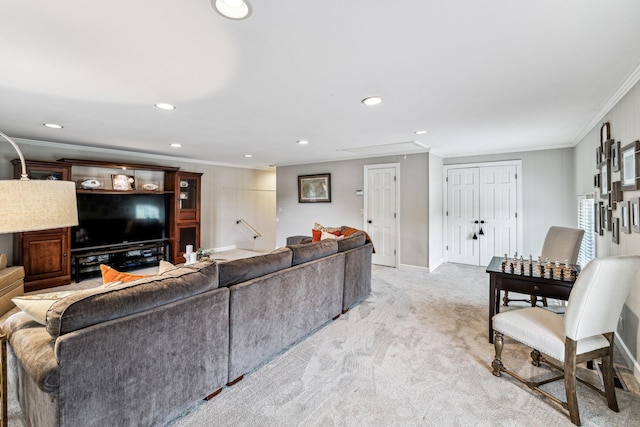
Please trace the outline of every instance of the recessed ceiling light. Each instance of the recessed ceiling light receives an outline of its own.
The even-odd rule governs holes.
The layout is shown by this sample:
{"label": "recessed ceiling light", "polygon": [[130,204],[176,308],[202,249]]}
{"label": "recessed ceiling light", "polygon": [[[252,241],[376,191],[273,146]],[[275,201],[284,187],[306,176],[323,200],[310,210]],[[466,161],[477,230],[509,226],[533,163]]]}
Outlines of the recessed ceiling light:
{"label": "recessed ceiling light", "polygon": [[178,143],[172,143],[171,142],[170,147],[175,148],[181,148],[182,146],[182,144]]}
{"label": "recessed ceiling light", "polygon": [[62,129],[63,127],[62,125],[51,123],[44,123],[46,124],[42,124],[46,127],[54,129]]}
{"label": "recessed ceiling light", "polygon": [[309,144],[309,141],[307,140],[298,140],[297,143],[301,145],[305,145]]}
{"label": "recessed ceiling light", "polygon": [[160,109],[167,110],[174,110],[176,107],[174,105],[166,103],[156,103],[155,106]]}
{"label": "recessed ceiling light", "polygon": [[418,130],[414,132],[417,135],[421,135],[426,134],[429,132],[426,130]]}
{"label": "recessed ceiling light", "polygon": [[212,5],[217,12],[223,16],[230,19],[239,20],[244,19],[250,16],[251,12],[251,7],[247,0],[211,0]]}
{"label": "recessed ceiling light", "polygon": [[377,105],[381,103],[382,102],[382,98],[378,96],[373,96],[365,98],[361,101],[364,105],[370,106]]}
{"label": "recessed ceiling light", "polygon": [[245,154],[244,157],[246,158],[250,158],[253,156],[250,154]]}

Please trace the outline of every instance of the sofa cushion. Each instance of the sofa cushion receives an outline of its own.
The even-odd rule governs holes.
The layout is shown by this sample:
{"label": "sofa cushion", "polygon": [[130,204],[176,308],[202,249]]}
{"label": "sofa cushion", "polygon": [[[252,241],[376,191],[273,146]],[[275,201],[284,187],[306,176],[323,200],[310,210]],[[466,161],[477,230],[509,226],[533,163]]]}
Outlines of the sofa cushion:
{"label": "sofa cushion", "polygon": [[218,287],[218,264],[209,261],[194,264],[171,270],[158,275],[144,278],[128,283],[116,284],[112,286],[95,288],[81,291],[55,302],[47,312],[46,325],[47,331],[54,337],[95,324],[147,310],[151,308],[166,304],[213,289]]}
{"label": "sofa cushion", "polygon": [[292,265],[297,265],[334,254],[338,252],[338,244],[336,239],[326,239],[316,242],[306,243],[287,246],[292,250],[293,256]]}
{"label": "sofa cushion", "polygon": [[337,241],[338,245],[338,252],[344,252],[355,248],[361,246],[365,244],[366,237],[364,231],[358,231],[351,234],[347,237],[342,238]]}
{"label": "sofa cushion", "polygon": [[289,267],[292,265],[292,254],[288,247],[284,247],[275,250],[267,254],[246,258],[222,262],[219,265],[219,287],[227,287]]}

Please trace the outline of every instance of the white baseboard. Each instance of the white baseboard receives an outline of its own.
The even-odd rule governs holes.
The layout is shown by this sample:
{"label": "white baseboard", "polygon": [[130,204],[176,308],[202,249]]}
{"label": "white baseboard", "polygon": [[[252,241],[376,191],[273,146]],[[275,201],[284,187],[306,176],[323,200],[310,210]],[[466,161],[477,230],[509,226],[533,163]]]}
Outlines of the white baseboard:
{"label": "white baseboard", "polygon": [[404,270],[411,271],[424,272],[428,273],[433,272],[437,268],[444,263],[444,259],[440,259],[440,260],[433,265],[434,266],[428,267],[418,266],[406,264],[399,264],[399,269]]}
{"label": "white baseboard", "polygon": [[444,258],[440,258],[438,261],[434,262],[434,264],[430,267],[430,271],[432,272],[434,271],[445,262]]}
{"label": "white baseboard", "polygon": [[399,264],[399,269],[408,271],[425,272],[430,272],[430,269],[427,267],[419,266],[404,264]]}
{"label": "white baseboard", "polygon": [[628,367],[633,367],[633,373],[636,380],[640,383],[640,365],[637,360],[636,361],[626,345],[616,333],[615,337],[616,343],[621,351],[621,353]]}

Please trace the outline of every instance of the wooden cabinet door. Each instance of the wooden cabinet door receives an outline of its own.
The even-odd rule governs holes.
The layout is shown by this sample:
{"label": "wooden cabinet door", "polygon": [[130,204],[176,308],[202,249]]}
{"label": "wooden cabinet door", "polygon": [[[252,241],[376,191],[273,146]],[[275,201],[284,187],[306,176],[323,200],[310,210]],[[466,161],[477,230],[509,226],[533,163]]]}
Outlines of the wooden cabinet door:
{"label": "wooden cabinet door", "polygon": [[63,228],[36,232],[20,233],[18,249],[25,269],[25,291],[29,291],[67,284],[70,282],[70,271],[69,250],[70,228]]}

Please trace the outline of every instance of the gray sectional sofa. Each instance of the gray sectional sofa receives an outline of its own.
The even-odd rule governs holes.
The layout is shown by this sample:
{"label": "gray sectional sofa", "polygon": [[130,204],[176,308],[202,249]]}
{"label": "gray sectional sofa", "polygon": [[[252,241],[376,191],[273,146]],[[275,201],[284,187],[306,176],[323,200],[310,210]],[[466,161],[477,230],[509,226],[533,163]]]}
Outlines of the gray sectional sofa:
{"label": "gray sectional sofa", "polygon": [[204,398],[211,397],[227,384],[232,384],[367,297],[371,289],[371,264],[372,244],[365,241],[365,233],[359,232],[347,238],[287,246],[264,255],[221,263],[205,262],[173,269],[153,277],[78,292],[58,300],[47,310],[46,325],[41,325],[22,312],[9,316],[4,325],[9,343],[9,380],[17,392],[27,426],[145,426],[165,424]]}

